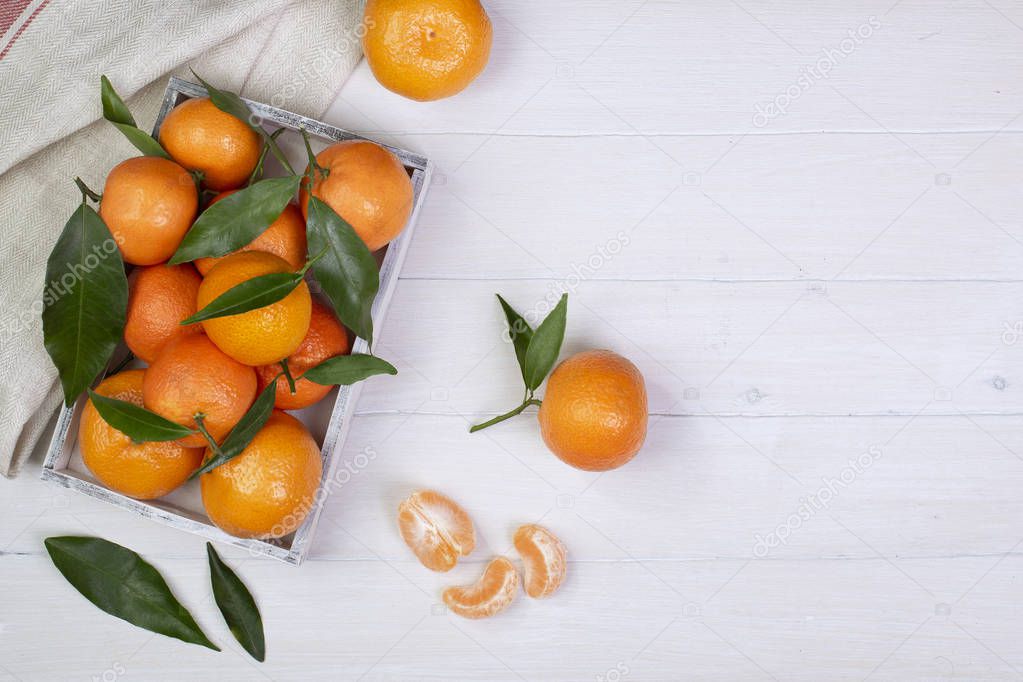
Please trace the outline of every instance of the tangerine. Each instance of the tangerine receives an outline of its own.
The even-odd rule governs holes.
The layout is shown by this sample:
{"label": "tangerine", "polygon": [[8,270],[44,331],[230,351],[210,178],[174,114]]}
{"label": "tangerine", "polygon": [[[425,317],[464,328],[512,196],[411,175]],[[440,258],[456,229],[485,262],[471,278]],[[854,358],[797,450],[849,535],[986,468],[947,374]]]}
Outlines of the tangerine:
{"label": "tangerine", "polygon": [[[296,204],[289,203],[281,214],[261,233],[252,242],[231,253],[250,251],[264,251],[278,256],[284,260],[295,270],[301,268],[305,263],[307,251],[306,232],[305,222]],[[219,257],[210,257],[198,258],[194,263],[200,274],[205,275],[216,264],[224,259],[227,255]],[[219,194],[211,201],[210,205],[234,193],[234,189]]]}
{"label": "tangerine", "polygon": [[[211,340],[226,354],[241,363],[252,366],[264,365],[278,362],[295,351],[303,341],[309,328],[311,313],[311,298],[307,283],[303,281],[283,299],[272,304],[242,313],[203,321],[203,328]],[[278,256],[260,251],[243,251],[225,257],[208,271],[199,288],[197,296],[197,308],[202,309],[219,296],[235,286],[258,276],[273,273],[292,272],[291,266]]]}
{"label": "tangerine", "polygon": [[[275,410],[260,431],[238,456],[202,475],[200,481],[203,503],[210,520],[221,529],[232,535],[249,538],[276,538],[285,536],[298,528],[313,507],[322,474],[322,463],[319,447],[302,422],[284,412]],[[207,458],[213,454],[207,449]]]}
{"label": "tangerine", "polygon": [[136,268],[129,277],[129,295],[124,336],[127,346],[137,357],[151,364],[169,340],[190,334],[202,334],[202,328],[198,323],[181,327],[180,322],[196,312],[196,296],[202,279],[190,264],[172,265],[160,264]]}
{"label": "tangerine", "polygon": [[250,176],[258,162],[262,147],[260,135],[245,122],[221,110],[208,98],[191,98],[180,103],[166,115],[160,127],[159,141],[172,158],[186,168],[203,172],[203,184],[208,188],[219,191],[240,187]]}
{"label": "tangerine", "polygon": [[369,0],[365,8],[363,50],[373,74],[384,87],[410,99],[422,101],[436,100],[459,93],[482,72],[488,60],[492,42],[492,24],[479,0]]}
{"label": "tangerine", "polygon": [[[188,335],[170,341],[146,371],[142,390],[144,407],[170,420],[194,430],[197,426],[195,416],[201,413],[204,427],[215,441],[221,442],[254,402],[256,396],[257,380],[253,369],[234,360],[225,354],[204,335]],[[189,447],[200,447],[208,444],[201,434],[193,434],[182,438],[179,442]]]}
{"label": "tangerine", "polygon": [[[105,422],[89,399],[82,412],[78,436],[83,463],[103,485],[119,493],[138,499],[151,499],[164,496],[180,486],[201,463],[203,452],[201,448],[188,448],[177,442],[152,442],[134,443],[131,438]],[[141,407],[143,399],[144,370],[128,370],[105,378],[95,390],[99,395],[130,402]]]}
{"label": "tangerine", "polygon": [[538,413],[542,436],[549,449],[567,464],[587,471],[605,471],[622,466],[633,458],[644,442],[648,418],[647,399],[643,377],[633,363],[616,353],[606,350],[592,350],[576,354],[558,365],[547,380],[547,388]]}
{"label": "tangerine", "polygon": [[[287,410],[303,409],[321,400],[332,390],[332,386],[317,384],[298,375],[332,357],[349,354],[350,343],[347,331],[337,318],[331,307],[313,299],[311,318],[308,332],[299,347],[287,358],[289,369],[296,378],[294,394],[286,381],[282,379],[277,382],[275,405],[278,409]],[[256,367],[260,392],[282,371],[279,364]]]}
{"label": "tangerine", "polygon": [[160,157],[142,156],[127,159],[114,167],[107,176],[100,205],[99,213],[118,245],[126,262],[138,265],[153,265],[167,260],[175,252],[192,223],[198,206],[198,194],[194,180],[184,168],[174,162]]}
{"label": "tangerine", "polygon": [[[310,192],[329,206],[351,226],[371,251],[377,251],[398,236],[405,227],[412,210],[413,200],[413,189],[410,177],[398,157],[388,150],[372,142],[361,140],[349,140],[336,143],[321,151],[316,157],[317,164],[328,171],[326,178],[317,172]],[[298,201],[304,215],[307,217],[308,179],[303,178]]]}

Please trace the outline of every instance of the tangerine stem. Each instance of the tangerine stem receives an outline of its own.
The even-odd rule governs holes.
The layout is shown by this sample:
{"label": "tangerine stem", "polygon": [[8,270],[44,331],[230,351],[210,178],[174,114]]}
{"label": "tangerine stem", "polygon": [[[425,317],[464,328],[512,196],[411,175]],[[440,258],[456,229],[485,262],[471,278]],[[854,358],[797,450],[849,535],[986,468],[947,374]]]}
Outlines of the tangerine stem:
{"label": "tangerine stem", "polygon": [[323,167],[317,162],[315,154],[313,153],[307,132],[304,128],[299,128],[303,138],[309,160],[311,171],[307,173],[310,182],[316,181],[314,175],[318,172],[321,178],[325,178],[329,174],[329,170]]}
{"label": "tangerine stem", "polygon": [[199,412],[192,416],[196,423],[196,429],[207,441],[211,450],[215,456],[220,456],[221,452],[219,446],[208,431],[204,425],[205,413]]}
{"label": "tangerine stem", "polygon": [[289,367],[287,358],[283,358],[280,362],[282,369],[281,375],[285,377],[288,383],[291,394],[296,394],[296,384]]}
{"label": "tangerine stem", "polygon": [[514,409],[480,424],[475,425],[470,428],[470,433],[474,433],[478,431],[504,421],[521,413],[528,407],[532,405],[540,406],[542,401],[532,398],[528,398],[520,405]]}
{"label": "tangerine stem", "polygon": [[83,195],[83,203],[86,196],[93,201],[98,203],[102,200],[102,195],[97,193],[87,186],[84,181],[82,181],[80,177],[75,177],[74,181]]}

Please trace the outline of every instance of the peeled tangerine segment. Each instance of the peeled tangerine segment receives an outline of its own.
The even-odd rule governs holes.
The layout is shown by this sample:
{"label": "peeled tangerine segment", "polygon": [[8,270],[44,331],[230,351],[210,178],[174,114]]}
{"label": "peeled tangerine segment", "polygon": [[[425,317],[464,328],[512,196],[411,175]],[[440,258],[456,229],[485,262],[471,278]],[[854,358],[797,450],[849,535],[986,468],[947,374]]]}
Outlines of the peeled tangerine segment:
{"label": "peeled tangerine segment", "polygon": [[473,524],[467,513],[454,501],[438,492],[426,490],[414,492],[399,505],[398,523],[402,537],[423,565],[432,570],[442,572],[450,570],[461,556],[468,555],[475,547],[475,538]]}
{"label": "peeled tangerine segment", "polygon": [[524,587],[527,595],[533,598],[542,598],[550,596],[558,589],[564,580],[567,567],[566,550],[562,542],[552,533],[544,527],[533,524],[520,526],[514,537],[514,544],[523,561],[524,571]]}
{"label": "peeled tangerine segment", "polygon": [[444,591],[443,598],[446,605],[456,614],[466,618],[475,619],[490,617],[506,609],[514,599],[518,585],[518,573],[511,561],[504,557],[497,557],[489,563],[480,579],[472,585],[451,587]]}

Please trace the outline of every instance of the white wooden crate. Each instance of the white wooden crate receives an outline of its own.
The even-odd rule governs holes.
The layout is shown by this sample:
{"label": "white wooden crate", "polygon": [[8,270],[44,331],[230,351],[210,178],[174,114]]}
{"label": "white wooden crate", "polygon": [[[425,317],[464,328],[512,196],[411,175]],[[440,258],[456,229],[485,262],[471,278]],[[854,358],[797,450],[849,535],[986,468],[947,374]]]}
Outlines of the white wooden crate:
{"label": "white wooden crate", "polygon": [[[320,446],[323,459],[323,475],[315,504],[302,525],[291,535],[271,541],[238,538],[225,533],[211,523],[203,511],[197,480],[190,482],[165,497],[155,500],[137,500],[107,489],[84,467],[78,446],[78,424],[86,398],[81,396],[73,406],[61,409],[40,478],[121,507],[128,512],[189,532],[298,565],[309,551],[323,503],[330,494],[339,458],[362,384],[335,388],[327,398],[308,408],[293,413],[305,423]],[[413,209],[405,230],[384,249],[380,266],[380,288],[371,310],[375,328],[379,329],[388,307],[429,185],[432,165],[425,157],[392,146],[382,145],[396,154],[410,174],[414,192]],[[286,128],[295,131],[303,128],[308,132],[315,151],[333,142],[350,139],[368,139],[340,128],[264,104],[245,99],[247,103],[266,129]],[[153,133],[155,137],[166,114],[184,99],[206,96],[206,90],[198,85],[172,76]],[[298,134],[278,139],[295,167],[303,168],[306,164],[304,147]],[[369,349],[365,340],[360,338],[353,343],[352,353],[366,353]],[[115,366],[128,350],[121,345],[110,364]],[[273,174],[274,162],[268,157],[267,169]],[[310,281],[312,292],[317,293],[316,281]]]}

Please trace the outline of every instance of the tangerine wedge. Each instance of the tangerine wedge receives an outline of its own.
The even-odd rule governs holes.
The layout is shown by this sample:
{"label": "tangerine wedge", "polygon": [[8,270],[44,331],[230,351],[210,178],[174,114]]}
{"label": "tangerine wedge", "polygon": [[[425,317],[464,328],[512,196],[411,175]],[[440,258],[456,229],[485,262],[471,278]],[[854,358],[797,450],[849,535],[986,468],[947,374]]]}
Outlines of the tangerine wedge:
{"label": "tangerine wedge", "polygon": [[545,598],[554,593],[564,581],[567,567],[566,550],[562,542],[546,528],[535,524],[528,524],[520,527],[514,535],[514,544],[523,561],[524,573],[524,588],[527,595],[533,598]]}
{"label": "tangerine wedge", "polygon": [[475,547],[475,536],[472,522],[467,513],[454,501],[438,492],[428,490],[414,492],[399,505],[398,524],[403,539],[424,566],[432,570],[442,572],[450,570],[461,556],[468,555]]}
{"label": "tangerine wedge", "polygon": [[456,614],[466,618],[475,619],[490,617],[506,609],[514,599],[518,586],[518,573],[511,561],[504,557],[497,557],[489,563],[480,579],[472,585],[450,587],[443,592],[443,601]]}

